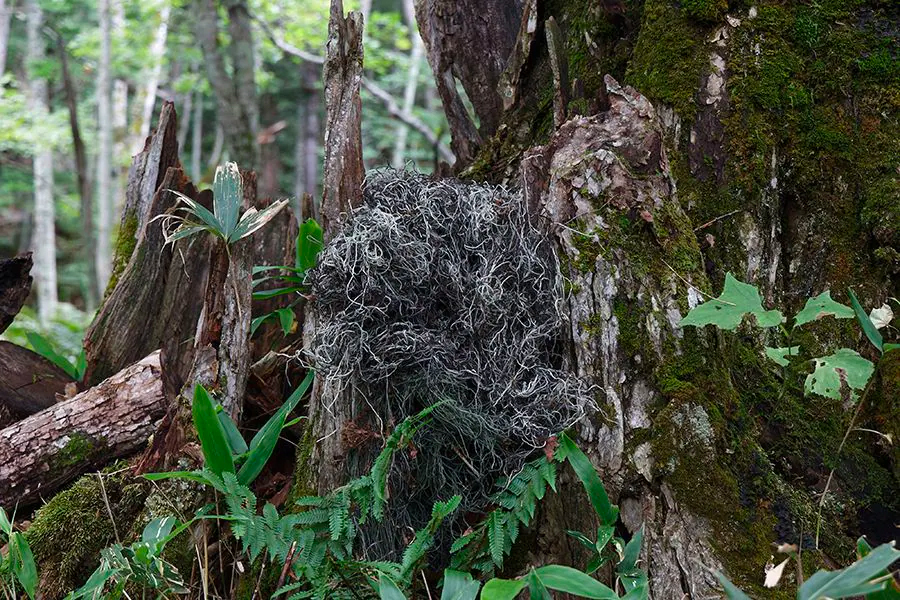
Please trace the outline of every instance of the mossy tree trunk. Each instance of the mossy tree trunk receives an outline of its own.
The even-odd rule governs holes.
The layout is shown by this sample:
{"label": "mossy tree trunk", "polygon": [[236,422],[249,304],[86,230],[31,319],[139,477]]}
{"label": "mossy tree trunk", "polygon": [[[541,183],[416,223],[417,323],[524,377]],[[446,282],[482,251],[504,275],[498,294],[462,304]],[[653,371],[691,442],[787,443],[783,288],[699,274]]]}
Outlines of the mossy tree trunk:
{"label": "mossy tree trunk", "polygon": [[[850,6],[838,1],[793,7],[770,1],[749,5],[716,1],[631,3],[612,0],[604,2],[526,2],[513,55],[504,76],[506,108],[495,135],[485,141],[462,177],[519,184],[559,245],[570,319],[568,367],[602,388],[600,414],[578,425],[581,440],[622,508],[622,522],[630,532],[645,524],[644,558],[655,598],[708,597],[715,581],[703,567],[721,568],[750,590],[759,587],[773,541],[810,544],[817,524],[816,506],[830,468],[835,465],[839,503],[826,503],[820,553],[809,552],[807,567],[851,558],[853,536],[866,532],[875,541],[887,541],[900,513],[895,457],[861,432],[839,458],[835,452],[850,417],[838,403],[802,395],[803,363],[780,375],[762,357],[763,334],[717,335],[677,326],[682,316],[706,294],[719,289],[726,271],[761,288],[765,301],[791,315],[810,297],[828,288],[841,300],[850,285],[873,307],[896,293],[900,253],[897,114],[896,10],[879,1]],[[529,563],[582,560],[564,529],[590,530],[590,507],[579,510],[563,494],[546,502],[535,548],[525,548]],[[801,336],[805,356],[820,356],[843,344],[868,352],[852,321],[822,320]],[[470,44],[458,15],[432,11],[420,28],[431,33],[425,44]],[[869,418],[875,428],[895,427],[880,404]],[[437,80],[448,76],[432,64]]]}

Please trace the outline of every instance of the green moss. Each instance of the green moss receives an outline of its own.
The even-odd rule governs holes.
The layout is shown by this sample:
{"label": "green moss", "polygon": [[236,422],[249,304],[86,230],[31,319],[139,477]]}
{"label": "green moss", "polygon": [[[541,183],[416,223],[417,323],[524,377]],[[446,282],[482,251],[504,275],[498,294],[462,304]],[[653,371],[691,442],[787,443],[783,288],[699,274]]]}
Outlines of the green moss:
{"label": "green moss", "polygon": [[[682,117],[691,119],[697,110],[694,101],[695,94],[700,85],[702,76],[709,67],[709,59],[705,41],[711,30],[692,22],[668,0],[648,0],[644,3],[643,19],[626,76],[627,82],[649,98],[673,106]],[[719,4],[716,0],[696,0],[689,3],[702,13]]]}
{"label": "green moss", "polygon": [[78,432],[73,432],[68,436],[68,440],[65,444],[53,458],[52,468],[63,470],[69,467],[82,463],[86,460],[101,453],[106,447],[105,443],[99,442],[91,439]]}
{"label": "green moss", "polygon": [[115,523],[114,529],[97,475],[85,475],[71,487],[55,496],[37,512],[26,536],[35,556],[41,576],[40,591],[48,600],[62,597],[67,592],[82,584],[99,563],[100,551],[115,542],[116,530],[121,535],[128,535],[143,504],[148,489],[146,481],[132,479],[121,473],[104,477],[104,486]]}
{"label": "green moss", "polygon": [[681,0],[681,9],[688,18],[704,21],[718,22],[728,7],[727,0]]}
{"label": "green moss", "polygon": [[128,263],[133,253],[137,243],[137,234],[138,220],[136,215],[129,214],[125,218],[122,225],[119,230],[117,235],[113,258],[113,264],[109,280],[104,295],[105,296],[111,293]]}

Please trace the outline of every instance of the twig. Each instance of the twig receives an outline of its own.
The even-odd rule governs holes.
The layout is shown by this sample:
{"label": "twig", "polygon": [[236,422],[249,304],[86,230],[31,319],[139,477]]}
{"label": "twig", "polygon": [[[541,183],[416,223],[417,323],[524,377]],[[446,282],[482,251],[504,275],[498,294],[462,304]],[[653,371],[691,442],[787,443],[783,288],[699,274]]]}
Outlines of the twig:
{"label": "twig", "polygon": [[294,540],[291,544],[290,548],[276,586],[276,590],[281,588],[284,584],[287,574],[293,561],[293,557],[298,543]]}
{"label": "twig", "polygon": [[113,527],[114,533],[117,543],[121,544],[115,521],[108,498],[103,480],[102,473],[96,473],[100,485],[102,496]]}
{"label": "twig", "polygon": [[[854,429],[854,424],[860,413],[865,400],[874,380],[874,375],[868,383],[858,403],[849,425],[843,437],[839,446],[834,460],[837,461],[846,442],[850,434]],[[822,518],[822,511],[833,476],[837,467],[833,467],[830,472],[820,500],[817,512],[816,535],[815,541],[816,549],[819,549],[819,537]]]}
{"label": "twig", "polygon": [[710,300],[714,300],[726,305],[732,306],[736,306],[735,304],[727,301],[721,300],[710,295],[704,292],[696,286],[689,282],[682,276],[670,265],[663,259],[661,257],[661,261],[666,266],[686,285],[691,288],[695,289],[697,292],[706,297]]}
{"label": "twig", "polygon": [[420,571],[425,587],[426,592],[429,600],[433,600],[430,591],[427,580],[425,576],[424,571]]}
{"label": "twig", "polygon": [[717,217],[693,229],[694,232],[704,229],[721,220],[729,217],[734,215],[747,209],[740,208],[742,209],[737,209],[724,214]]}

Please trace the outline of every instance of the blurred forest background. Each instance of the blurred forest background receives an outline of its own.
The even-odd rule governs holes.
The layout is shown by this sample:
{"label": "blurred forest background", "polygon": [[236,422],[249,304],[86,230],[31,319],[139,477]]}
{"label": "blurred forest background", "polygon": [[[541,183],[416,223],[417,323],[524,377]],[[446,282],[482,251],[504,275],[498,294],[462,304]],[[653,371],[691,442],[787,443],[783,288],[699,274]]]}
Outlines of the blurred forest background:
{"label": "blurred forest background", "polygon": [[[0,0],[0,258],[33,249],[35,286],[33,298],[2,337],[25,346],[27,332],[39,332],[72,361],[80,352],[83,333],[107,287],[131,157],[142,148],[164,101],[174,101],[179,119],[178,143],[186,172],[202,187],[210,187],[216,166],[230,160],[258,171],[260,196],[289,197],[298,218],[316,214],[315,200],[302,205],[303,194],[319,199],[324,110],[321,73],[330,4],[325,0],[19,0]],[[362,88],[365,167],[413,164],[420,172],[429,173],[441,162],[453,162],[444,114],[415,24],[412,0],[347,0],[346,10],[361,10],[365,18],[365,70]]]}

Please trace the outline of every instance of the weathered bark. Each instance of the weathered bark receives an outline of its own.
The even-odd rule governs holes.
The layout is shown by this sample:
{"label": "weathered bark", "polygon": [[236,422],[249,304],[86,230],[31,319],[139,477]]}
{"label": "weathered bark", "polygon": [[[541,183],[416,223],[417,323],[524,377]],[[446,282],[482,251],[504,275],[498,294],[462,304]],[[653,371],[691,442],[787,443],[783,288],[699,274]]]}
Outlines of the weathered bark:
{"label": "weathered bark", "polygon": [[9,259],[0,259],[0,333],[6,330],[25,303],[30,292],[33,279],[30,275],[30,271],[33,265],[32,254],[26,253]]}
{"label": "weathered bark", "polygon": [[[52,149],[42,140],[36,150],[33,160],[34,190],[34,230],[32,244],[34,250],[35,280],[37,291],[38,317],[43,325],[56,313],[57,297],[56,241],[55,234],[55,213],[53,199],[53,160]],[[36,0],[30,0],[26,3],[27,19],[27,57],[29,64],[35,64],[44,59],[43,16],[42,9]],[[36,121],[46,119],[49,113],[47,80],[28,76],[28,98],[29,110]]]}
{"label": "weathered bark", "polygon": [[325,132],[325,150],[323,188],[321,207],[322,224],[326,239],[333,235],[339,225],[341,215],[361,201],[361,186],[364,176],[361,136],[361,102],[359,94],[363,60],[363,22],[360,14],[353,12],[344,17],[342,0],[332,0],[330,9],[329,34],[324,70],[326,115]]}
{"label": "weathered bark", "polygon": [[98,385],[68,400],[55,405],[0,431],[0,505],[7,509],[33,502],[49,495],[81,472],[104,465],[111,460],[134,452],[144,445],[165,409],[158,353],[154,353]]}

